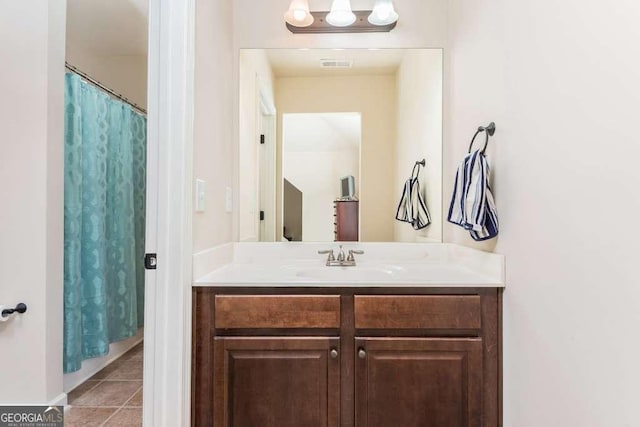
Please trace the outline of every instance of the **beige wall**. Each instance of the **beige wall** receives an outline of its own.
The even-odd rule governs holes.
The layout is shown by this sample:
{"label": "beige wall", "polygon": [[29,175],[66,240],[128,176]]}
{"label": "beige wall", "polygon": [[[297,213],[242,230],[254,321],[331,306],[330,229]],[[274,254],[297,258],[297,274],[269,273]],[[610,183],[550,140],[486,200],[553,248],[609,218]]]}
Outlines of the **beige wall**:
{"label": "beige wall", "polygon": [[194,160],[193,165],[194,183],[196,178],[206,180],[206,212],[193,214],[193,251],[199,252],[232,240],[233,217],[225,209],[225,187],[233,187],[234,130],[234,117],[233,72],[232,35],[233,31],[231,22],[232,6],[230,0],[218,1],[197,0],[196,5],[195,115],[194,130]]}
{"label": "beige wall", "polygon": [[[487,151],[494,170],[494,185],[501,230],[496,249],[507,256],[507,286],[504,295],[504,425],[523,427],[554,426],[629,426],[638,424],[638,385],[640,381],[638,326],[640,322],[640,290],[637,267],[640,250],[635,214],[640,211],[638,122],[640,53],[640,5],[637,1],[597,2],[503,0],[451,1],[450,5],[451,47],[448,68],[448,126],[446,176],[451,176],[477,126],[495,120],[498,129]],[[448,226],[446,239],[470,246],[469,235]]]}
{"label": "beige wall", "polygon": [[62,0],[22,0],[0,2],[0,76],[0,127],[2,131],[0,165],[0,194],[2,198],[0,213],[0,304],[13,306],[19,302],[27,303],[28,311],[0,324],[0,403],[5,404],[47,404],[63,396],[62,352],[63,270],[63,201],[64,43],[66,2]]}
{"label": "beige wall", "polygon": [[260,86],[273,103],[273,88],[274,84],[272,72],[264,50],[242,50],[240,54],[239,81],[239,122],[243,125],[238,127],[238,154],[239,159],[238,182],[238,215],[239,241],[258,241],[260,236],[259,231],[260,224],[258,213],[260,209],[259,154],[260,146],[258,142],[261,131],[260,126]]}
{"label": "beige wall", "polygon": [[147,57],[143,55],[100,55],[93,51],[84,51],[74,47],[73,44],[68,43],[66,53],[66,60],[72,65],[100,82],[112,90],[122,95],[145,110],[147,106]]}
{"label": "beige wall", "polygon": [[397,138],[395,188],[399,191],[410,175],[412,168],[416,161],[426,158],[426,167],[421,169],[419,176],[421,189],[427,195],[425,200],[433,223],[423,230],[415,231],[410,224],[395,221],[394,236],[396,241],[410,242],[423,241],[442,242],[442,133],[443,105],[442,101],[443,79],[443,51],[439,49],[408,50],[397,73],[397,123],[398,129]]}
{"label": "beige wall", "polygon": [[[298,113],[360,112],[362,125],[360,183],[360,240],[365,241],[393,241],[395,209],[398,195],[394,185],[395,142],[396,134],[396,86],[395,76],[365,76],[318,78],[313,77],[301,78],[276,78],[276,103],[278,111],[278,182],[281,182],[282,114]],[[278,194],[276,206],[282,206],[281,194]],[[282,224],[281,211],[276,224]]]}

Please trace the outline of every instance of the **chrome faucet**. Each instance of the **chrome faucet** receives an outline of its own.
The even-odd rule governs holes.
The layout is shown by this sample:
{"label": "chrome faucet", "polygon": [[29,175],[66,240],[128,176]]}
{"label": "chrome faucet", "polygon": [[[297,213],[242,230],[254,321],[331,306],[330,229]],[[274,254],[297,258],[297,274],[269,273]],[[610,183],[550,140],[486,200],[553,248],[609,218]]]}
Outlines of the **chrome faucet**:
{"label": "chrome faucet", "polygon": [[341,266],[345,267],[352,266],[356,266],[356,263],[354,255],[357,254],[364,254],[364,251],[360,250],[349,250],[346,256],[342,245],[339,245],[339,251],[337,257],[334,254],[334,249],[318,251],[318,254],[328,254],[326,266]]}

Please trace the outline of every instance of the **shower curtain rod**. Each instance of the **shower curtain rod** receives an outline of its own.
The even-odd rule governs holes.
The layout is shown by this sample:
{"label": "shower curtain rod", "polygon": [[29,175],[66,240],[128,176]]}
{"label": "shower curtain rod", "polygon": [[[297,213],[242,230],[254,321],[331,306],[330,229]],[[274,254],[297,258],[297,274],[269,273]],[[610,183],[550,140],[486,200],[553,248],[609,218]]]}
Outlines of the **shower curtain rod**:
{"label": "shower curtain rod", "polygon": [[98,81],[87,74],[81,71],[74,66],[65,61],[65,68],[74,73],[78,75],[85,80],[101,89],[116,98],[131,106],[135,110],[145,115],[147,114],[147,111],[122,95],[114,91]]}

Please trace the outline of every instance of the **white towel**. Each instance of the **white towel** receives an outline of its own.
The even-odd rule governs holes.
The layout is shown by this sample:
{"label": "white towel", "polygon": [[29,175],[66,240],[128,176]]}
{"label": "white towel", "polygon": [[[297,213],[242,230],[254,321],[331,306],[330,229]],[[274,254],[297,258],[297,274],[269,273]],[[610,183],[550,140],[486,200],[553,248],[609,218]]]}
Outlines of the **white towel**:
{"label": "white towel", "polygon": [[410,223],[415,230],[420,230],[430,225],[431,221],[429,212],[421,193],[418,177],[420,168],[420,164],[416,164],[412,172],[411,178],[406,181],[404,187],[400,202],[397,209],[396,218],[397,220]]}
{"label": "white towel", "polygon": [[480,241],[490,239],[498,236],[498,222],[497,211],[489,183],[490,167],[486,158],[479,149],[467,155],[457,169],[455,184],[449,211],[448,221],[469,230],[473,240]]}

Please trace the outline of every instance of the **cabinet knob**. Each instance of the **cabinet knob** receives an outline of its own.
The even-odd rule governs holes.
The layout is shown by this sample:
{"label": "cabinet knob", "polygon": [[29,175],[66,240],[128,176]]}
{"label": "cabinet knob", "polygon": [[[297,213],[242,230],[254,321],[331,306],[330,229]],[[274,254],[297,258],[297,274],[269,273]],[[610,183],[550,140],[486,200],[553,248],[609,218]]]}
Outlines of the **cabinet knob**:
{"label": "cabinet knob", "polygon": [[358,357],[361,359],[365,359],[366,357],[366,352],[363,348],[359,349],[358,353]]}
{"label": "cabinet knob", "polygon": [[330,354],[331,358],[335,359],[337,358],[339,354],[337,348],[336,350],[335,348],[330,350]]}

